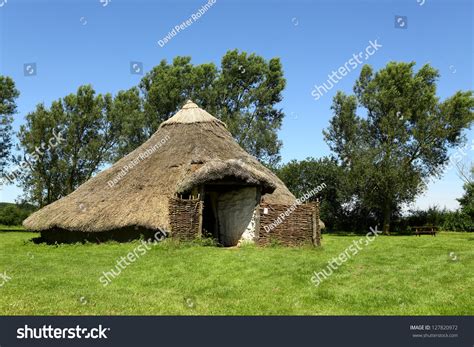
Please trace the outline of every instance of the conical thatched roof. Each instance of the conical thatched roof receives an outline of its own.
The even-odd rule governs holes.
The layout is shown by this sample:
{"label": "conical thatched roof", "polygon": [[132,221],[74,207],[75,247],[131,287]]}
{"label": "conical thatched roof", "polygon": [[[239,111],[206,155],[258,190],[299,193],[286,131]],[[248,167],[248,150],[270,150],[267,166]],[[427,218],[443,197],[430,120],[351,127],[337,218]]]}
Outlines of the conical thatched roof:
{"label": "conical thatched roof", "polygon": [[168,199],[177,194],[189,192],[192,187],[203,183],[228,177],[232,177],[248,184],[262,186],[263,201],[275,204],[292,204],[295,198],[278,178],[272,172],[243,150],[232,137],[224,123],[214,117],[189,100],[180,111],[163,123],[151,138],[142,145],[107,169],[93,177],[67,196],[39,210],[24,221],[23,225],[30,230],[42,231],[56,228],[60,229],[93,232],[105,231],[134,226],[152,229],[169,229]]}

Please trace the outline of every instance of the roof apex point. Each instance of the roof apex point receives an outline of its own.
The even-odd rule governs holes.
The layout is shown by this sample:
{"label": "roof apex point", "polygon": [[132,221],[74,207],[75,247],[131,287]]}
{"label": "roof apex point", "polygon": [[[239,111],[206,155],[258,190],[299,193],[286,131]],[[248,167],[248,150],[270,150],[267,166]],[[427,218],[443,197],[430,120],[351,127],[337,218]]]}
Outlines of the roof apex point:
{"label": "roof apex point", "polygon": [[187,100],[186,102],[178,112],[170,118],[162,123],[161,123],[160,127],[172,124],[176,124],[203,123],[218,123],[226,127],[225,123],[216,118],[201,108],[190,100]]}
{"label": "roof apex point", "polygon": [[198,108],[197,104],[196,104],[190,99],[188,99],[185,104],[182,108],[182,109],[197,108]]}

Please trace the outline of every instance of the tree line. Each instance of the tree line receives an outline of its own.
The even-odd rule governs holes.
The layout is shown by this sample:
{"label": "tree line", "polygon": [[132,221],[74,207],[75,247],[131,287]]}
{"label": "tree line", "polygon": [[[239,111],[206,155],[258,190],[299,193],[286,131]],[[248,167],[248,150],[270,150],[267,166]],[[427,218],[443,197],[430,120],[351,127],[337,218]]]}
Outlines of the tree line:
{"label": "tree line", "polygon": [[[357,197],[358,187],[352,180],[352,175],[348,175],[347,171],[339,165],[335,157],[324,157],[319,159],[309,158],[299,161],[293,160],[286,164],[280,166],[276,171],[279,176],[296,196],[301,196],[319,182],[325,181],[327,187],[317,196],[310,200],[320,200],[321,216],[328,231],[344,231],[357,233],[366,232],[370,228],[383,222],[383,214],[382,207],[371,208],[363,203],[365,202]],[[464,183],[464,194],[457,200],[461,206],[458,210],[452,211],[438,207],[443,201],[433,202],[433,206],[425,210],[416,209],[403,212],[401,204],[390,213],[391,225],[390,230],[399,233],[409,232],[413,227],[427,225],[436,226],[442,230],[455,231],[467,231],[474,232],[474,165],[471,169],[470,179]]]}
{"label": "tree line", "polygon": [[[322,217],[331,229],[364,228],[369,223],[380,223],[387,234],[401,214],[401,206],[412,201],[425,190],[428,180],[441,175],[449,157],[449,150],[460,146],[466,141],[465,130],[470,128],[474,120],[474,97],[472,91],[460,91],[442,101],[435,93],[439,72],[428,64],[415,71],[415,63],[391,62],[377,72],[368,65],[364,65],[350,95],[338,91],[334,98],[331,109],[333,115],[323,135],[332,153],[330,157],[292,161],[282,166],[280,155],[281,141],[277,138],[285,113],[278,107],[286,82],[279,58],[266,59],[257,55],[233,50],[224,54],[219,67],[212,63],[193,65],[190,57],[176,57],[170,64],[164,60],[145,75],[136,87],[113,94],[97,94],[91,85],[80,86],[76,92],[60,98],[49,105],[39,104],[27,116],[17,135],[17,155],[12,155],[13,135],[11,125],[19,92],[11,78],[0,75],[0,173],[4,177],[12,166],[28,161],[16,182],[23,190],[22,201],[42,207],[70,193],[105,166],[114,162],[139,146],[154,133],[162,122],[172,116],[187,99],[191,99],[226,123],[230,132],[243,148],[277,173],[296,197],[324,182],[328,186],[322,193]],[[461,198],[462,216],[472,223],[472,182],[465,187],[466,195]],[[30,155],[52,138],[54,133],[61,133],[62,142],[32,159]]]}
{"label": "tree line", "polygon": [[[300,162],[292,161],[279,170],[280,177],[297,195],[306,188],[323,180],[333,188],[323,191],[321,215],[329,221],[329,225],[342,230],[368,228],[369,223],[382,224],[384,232],[388,233],[393,219],[400,219],[402,207],[424,192],[430,179],[440,177],[450,160],[449,150],[461,146],[466,140],[464,130],[470,128],[474,120],[474,99],[472,91],[458,91],[452,96],[442,101],[436,96],[436,85],[440,73],[428,64],[414,72],[415,63],[391,62],[376,73],[369,65],[365,65],[354,85],[352,96],[337,91],[332,106],[333,116],[327,129],[323,131],[325,139],[333,153],[333,157],[320,160],[308,159]],[[473,229],[471,182],[465,184],[466,194],[460,199],[461,213],[458,217],[465,221],[466,229]],[[361,109],[365,110],[364,118],[358,115]],[[434,203],[443,204],[443,200]]]}

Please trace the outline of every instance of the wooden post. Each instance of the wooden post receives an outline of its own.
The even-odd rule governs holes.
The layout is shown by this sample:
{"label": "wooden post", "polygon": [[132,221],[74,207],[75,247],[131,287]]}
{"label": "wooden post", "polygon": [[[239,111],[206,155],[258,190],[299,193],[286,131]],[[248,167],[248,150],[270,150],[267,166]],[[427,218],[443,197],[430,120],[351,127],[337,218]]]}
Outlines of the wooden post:
{"label": "wooden post", "polygon": [[315,206],[317,213],[316,211],[317,217],[317,246],[321,246],[321,240],[322,238],[320,226],[320,204],[319,200],[317,200]]}
{"label": "wooden post", "polygon": [[316,223],[317,225],[316,214],[315,207],[312,212],[312,240],[313,246],[316,246],[317,228]]}
{"label": "wooden post", "polygon": [[321,244],[320,239],[320,235],[319,214],[319,203],[317,200],[314,204],[314,207],[312,215],[313,233],[312,237],[314,246],[320,246]]}
{"label": "wooden post", "polygon": [[198,211],[198,230],[197,235],[199,239],[202,235],[203,216],[203,201],[201,200],[197,203],[199,204]]}
{"label": "wooden post", "polygon": [[202,237],[203,217],[203,213],[204,203],[203,198],[204,200],[204,187],[202,186],[200,186],[198,196],[199,201],[198,204],[199,204],[198,209],[198,230],[197,235],[200,239]]}

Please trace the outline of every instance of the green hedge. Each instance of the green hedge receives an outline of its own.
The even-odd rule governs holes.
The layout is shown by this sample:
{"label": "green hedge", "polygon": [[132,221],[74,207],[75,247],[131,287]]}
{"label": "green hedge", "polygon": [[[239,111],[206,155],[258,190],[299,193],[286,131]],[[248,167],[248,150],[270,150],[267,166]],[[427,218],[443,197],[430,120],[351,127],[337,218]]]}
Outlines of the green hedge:
{"label": "green hedge", "polygon": [[472,218],[461,210],[455,211],[450,211],[445,209],[441,209],[435,206],[436,207],[431,207],[426,210],[419,210],[411,211],[409,215],[404,217],[400,217],[396,224],[397,224],[399,230],[409,230],[417,226],[424,226],[426,225],[435,226],[444,231],[459,231],[474,232],[474,222]]}
{"label": "green hedge", "polygon": [[27,204],[0,203],[0,224],[9,226],[20,225],[22,224],[23,220],[27,218],[31,213],[35,211],[35,207],[31,205]]}

